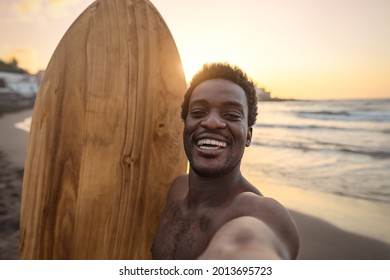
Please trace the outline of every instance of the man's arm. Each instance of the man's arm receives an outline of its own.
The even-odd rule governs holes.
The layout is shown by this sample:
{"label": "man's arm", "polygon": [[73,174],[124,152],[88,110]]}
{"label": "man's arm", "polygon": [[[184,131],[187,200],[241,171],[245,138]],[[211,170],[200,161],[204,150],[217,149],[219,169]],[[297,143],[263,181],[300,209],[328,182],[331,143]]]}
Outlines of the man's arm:
{"label": "man's arm", "polygon": [[216,233],[210,242],[208,246],[199,259],[289,259],[290,255],[286,245],[268,225],[256,218],[248,216],[243,216],[230,221],[221,227]]}

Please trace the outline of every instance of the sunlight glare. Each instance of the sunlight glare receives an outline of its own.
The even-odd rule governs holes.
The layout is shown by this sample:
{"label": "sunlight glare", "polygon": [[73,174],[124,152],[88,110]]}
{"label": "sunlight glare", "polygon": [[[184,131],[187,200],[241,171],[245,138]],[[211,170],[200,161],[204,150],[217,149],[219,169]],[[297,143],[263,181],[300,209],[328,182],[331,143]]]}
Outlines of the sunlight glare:
{"label": "sunlight glare", "polygon": [[199,71],[204,63],[204,61],[198,57],[194,56],[190,57],[187,57],[182,59],[182,62],[185,75],[187,83],[189,83],[194,75]]}

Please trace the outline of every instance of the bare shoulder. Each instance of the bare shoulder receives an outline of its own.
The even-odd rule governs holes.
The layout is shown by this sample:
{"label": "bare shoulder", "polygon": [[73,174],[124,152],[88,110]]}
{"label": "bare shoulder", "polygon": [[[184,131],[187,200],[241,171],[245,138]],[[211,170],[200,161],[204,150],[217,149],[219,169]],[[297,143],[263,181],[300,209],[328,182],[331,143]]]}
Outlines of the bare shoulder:
{"label": "bare shoulder", "polygon": [[182,198],[187,194],[188,190],[188,174],[184,174],[175,178],[171,185],[168,193],[168,197],[167,201],[174,201],[178,200]]}
{"label": "bare shoulder", "polygon": [[265,197],[249,192],[243,192],[234,199],[232,207],[236,213],[234,219],[245,217],[251,217],[258,220],[259,224],[253,219],[251,224],[255,227],[265,227],[273,233],[277,241],[276,246],[278,250],[285,252],[283,258],[294,259],[297,257],[299,249],[299,237],[296,225],[287,209],[275,199],[269,197]]}
{"label": "bare shoulder", "polygon": [[271,214],[273,218],[276,216],[280,218],[282,217],[287,218],[291,218],[291,217],[287,210],[283,205],[273,198],[269,197],[265,197],[251,192],[243,192],[236,196],[233,202],[233,207],[237,209],[240,213],[251,214],[250,216],[252,216],[263,219],[267,219],[266,215]]}

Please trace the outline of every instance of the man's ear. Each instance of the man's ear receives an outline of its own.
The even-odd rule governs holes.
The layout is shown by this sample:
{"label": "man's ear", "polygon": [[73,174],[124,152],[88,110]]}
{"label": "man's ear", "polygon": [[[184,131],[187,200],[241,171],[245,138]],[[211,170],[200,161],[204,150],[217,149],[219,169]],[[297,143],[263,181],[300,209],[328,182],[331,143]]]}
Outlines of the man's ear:
{"label": "man's ear", "polygon": [[246,143],[246,147],[249,147],[251,143],[252,135],[253,128],[251,127],[248,128]]}

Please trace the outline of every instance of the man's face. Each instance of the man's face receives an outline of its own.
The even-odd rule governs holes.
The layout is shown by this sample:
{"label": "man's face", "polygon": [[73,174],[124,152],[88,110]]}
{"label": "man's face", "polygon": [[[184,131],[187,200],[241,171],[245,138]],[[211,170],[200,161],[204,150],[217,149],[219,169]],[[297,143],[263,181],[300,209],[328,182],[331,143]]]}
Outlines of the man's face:
{"label": "man's face", "polygon": [[244,90],[236,84],[230,81],[223,79],[214,79],[205,81],[197,86],[194,90],[190,98],[188,114],[185,121],[185,126],[183,136],[185,150],[192,169],[199,175],[203,177],[216,177],[224,175],[236,168],[240,168],[240,163],[248,140],[250,141],[252,134],[252,128],[248,128],[248,108],[247,101]]}

